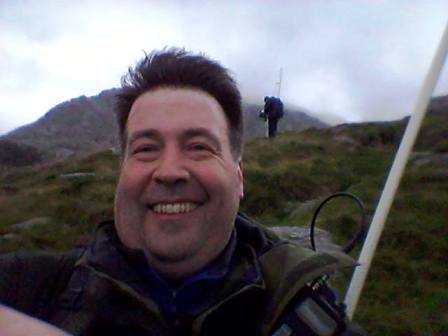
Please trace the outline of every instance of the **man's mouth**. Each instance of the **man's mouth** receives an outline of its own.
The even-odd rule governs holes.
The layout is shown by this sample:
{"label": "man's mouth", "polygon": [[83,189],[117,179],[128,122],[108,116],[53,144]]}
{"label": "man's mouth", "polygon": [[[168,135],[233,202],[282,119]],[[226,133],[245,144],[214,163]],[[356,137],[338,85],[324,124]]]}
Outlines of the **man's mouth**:
{"label": "man's mouth", "polygon": [[154,204],[150,206],[151,210],[158,214],[173,214],[186,213],[191,211],[197,208],[199,205],[198,203],[186,202],[177,202],[175,203],[160,203]]}

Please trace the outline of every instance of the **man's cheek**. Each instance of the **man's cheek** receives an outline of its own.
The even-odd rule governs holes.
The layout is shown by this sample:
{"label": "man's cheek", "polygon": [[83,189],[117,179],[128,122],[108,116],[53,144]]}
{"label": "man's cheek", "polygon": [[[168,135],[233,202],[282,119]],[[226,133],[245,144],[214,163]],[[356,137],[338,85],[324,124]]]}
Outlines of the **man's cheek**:
{"label": "man's cheek", "polygon": [[142,182],[141,180],[137,178],[135,174],[128,174],[122,178],[119,183],[118,187],[123,198],[131,198],[136,197],[139,193],[142,187]]}

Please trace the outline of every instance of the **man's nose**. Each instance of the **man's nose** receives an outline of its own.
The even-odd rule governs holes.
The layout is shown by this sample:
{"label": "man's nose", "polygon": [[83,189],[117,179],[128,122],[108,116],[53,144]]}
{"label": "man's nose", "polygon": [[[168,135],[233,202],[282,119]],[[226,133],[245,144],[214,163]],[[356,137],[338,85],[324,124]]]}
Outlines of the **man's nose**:
{"label": "man's nose", "polygon": [[169,184],[173,184],[187,181],[189,177],[189,173],[185,166],[185,162],[178,150],[173,149],[166,150],[159,159],[158,164],[153,174],[153,178],[156,182],[160,183]]}

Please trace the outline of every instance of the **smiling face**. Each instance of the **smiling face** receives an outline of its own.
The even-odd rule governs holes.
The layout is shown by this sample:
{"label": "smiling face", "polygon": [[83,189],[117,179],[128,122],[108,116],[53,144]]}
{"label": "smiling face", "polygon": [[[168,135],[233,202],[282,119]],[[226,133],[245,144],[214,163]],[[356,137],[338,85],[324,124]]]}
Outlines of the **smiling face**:
{"label": "smiling face", "polygon": [[233,158],[230,150],[228,126],[222,108],[213,97],[202,91],[184,88],[159,88],[142,94],[133,104],[128,118],[126,132],[126,147],[115,197],[115,223],[119,237],[127,247],[145,250],[150,264],[164,277],[170,279],[178,279],[189,275],[203,268],[223,250],[230,237],[240,200],[243,194],[243,182],[241,161]]}

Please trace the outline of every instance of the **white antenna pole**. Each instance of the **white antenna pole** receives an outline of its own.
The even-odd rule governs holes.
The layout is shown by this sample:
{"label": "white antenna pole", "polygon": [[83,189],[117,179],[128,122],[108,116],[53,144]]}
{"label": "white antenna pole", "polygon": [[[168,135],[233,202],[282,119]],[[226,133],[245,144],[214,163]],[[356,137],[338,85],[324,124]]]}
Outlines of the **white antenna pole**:
{"label": "white antenna pole", "polygon": [[277,93],[277,97],[280,98],[281,88],[282,78],[283,70],[284,69],[280,68],[279,75],[279,81],[276,83],[278,87],[276,88],[278,88]]}
{"label": "white antenna pole", "polygon": [[399,183],[405,167],[415,141],[433,91],[441,71],[448,52],[448,21],[443,35],[426,78],[419,93],[418,98],[392,166],[376,210],[367,236],[359,258],[359,265],[355,271],[345,298],[345,303],[347,306],[347,315],[352,319],[357,304],[381,234]]}

